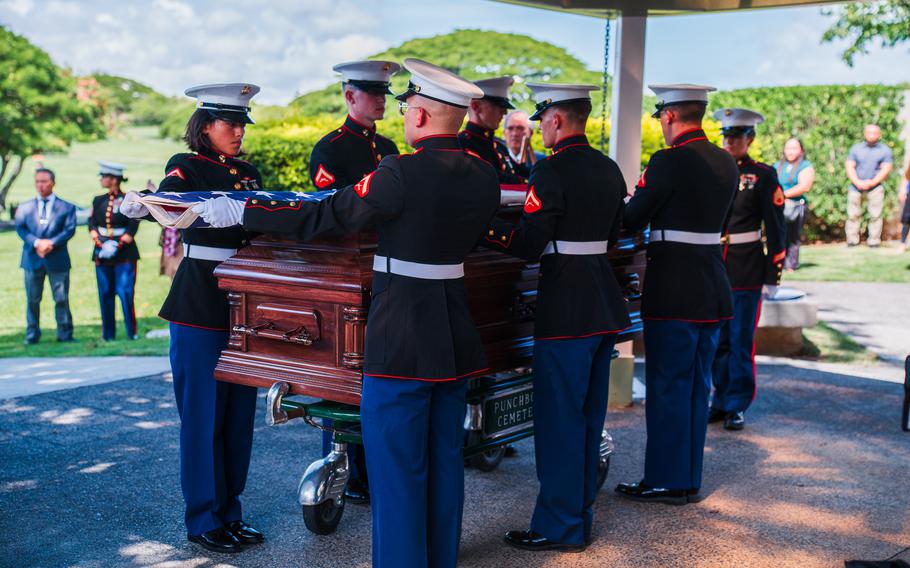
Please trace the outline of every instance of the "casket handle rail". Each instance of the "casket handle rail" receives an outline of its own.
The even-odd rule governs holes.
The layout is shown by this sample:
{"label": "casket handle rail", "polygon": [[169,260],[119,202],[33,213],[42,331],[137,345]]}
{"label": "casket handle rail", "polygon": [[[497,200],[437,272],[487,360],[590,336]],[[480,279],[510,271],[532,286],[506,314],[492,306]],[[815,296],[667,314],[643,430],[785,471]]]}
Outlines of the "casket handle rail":
{"label": "casket handle rail", "polygon": [[306,327],[301,325],[287,331],[282,330],[271,321],[266,321],[250,326],[240,324],[233,326],[233,332],[236,333],[266,339],[272,339],[307,346],[312,345],[315,339]]}

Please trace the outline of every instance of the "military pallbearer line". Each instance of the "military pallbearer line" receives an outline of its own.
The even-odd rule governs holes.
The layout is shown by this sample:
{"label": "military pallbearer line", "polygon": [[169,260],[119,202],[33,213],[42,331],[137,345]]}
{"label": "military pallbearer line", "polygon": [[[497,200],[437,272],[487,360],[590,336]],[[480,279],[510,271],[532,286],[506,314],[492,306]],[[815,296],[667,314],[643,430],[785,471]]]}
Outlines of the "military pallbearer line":
{"label": "military pallbearer line", "polygon": [[[546,157],[536,156],[526,135],[517,151],[494,136],[510,104],[511,76],[471,82],[427,61],[404,59],[408,89],[396,96],[411,154],[403,154],[375,129],[385,112],[391,77],[403,67],[391,61],[360,61],[337,65],[349,116],[313,148],[309,178],[322,192],[307,200],[263,191],[256,166],[238,158],[256,86],[247,84],[204,85],[186,91],[199,100],[184,137],[191,152],[170,158],[159,192],[192,195],[189,228],[182,230],[185,254],[160,315],[171,323],[171,365],[181,425],[181,475],[188,540],[211,551],[235,553],[265,541],[261,532],[245,523],[240,501],[249,465],[257,387],[268,388],[267,420],[274,425],[299,417],[324,431],[322,456],[305,471],[297,491],[307,528],[321,535],[335,531],[347,502],[370,505],[373,523],[372,564],[379,567],[456,567],[464,496],[464,462],[488,471],[515,450],[509,444],[533,435],[540,490],[531,520],[504,536],[505,544],[527,551],[583,552],[593,539],[594,503],[606,477],[613,448],[605,423],[611,364],[617,342],[643,337],[646,351],[647,445],[643,478],[616,486],[618,495],[640,501],[684,505],[701,501],[703,447],[709,421],[721,420],[727,429],[743,429],[746,409],[755,396],[754,331],[763,296],[774,295],[784,255],[783,197],[774,169],[752,161],[747,154],[761,116],[746,109],[722,109],[724,150],[710,143],[701,127],[711,87],[654,84],[659,121],[668,147],[654,154],[631,194],[617,164],[592,147],[584,134],[596,85],[529,83]],[[151,219],[152,195],[130,192],[118,207],[125,217]]]}

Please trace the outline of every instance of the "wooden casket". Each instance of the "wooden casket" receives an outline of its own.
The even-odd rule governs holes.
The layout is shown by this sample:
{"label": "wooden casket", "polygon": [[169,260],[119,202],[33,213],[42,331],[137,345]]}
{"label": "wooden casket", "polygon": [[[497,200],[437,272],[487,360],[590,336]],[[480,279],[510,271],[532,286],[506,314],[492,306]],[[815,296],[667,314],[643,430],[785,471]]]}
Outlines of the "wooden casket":
{"label": "wooden casket", "polygon": [[[218,380],[266,388],[279,381],[290,384],[290,393],[350,404],[359,405],[364,355],[364,339],[371,294],[373,257],[376,246],[376,234],[364,233],[345,237],[302,243],[261,236],[215,269],[220,288],[227,292],[230,304],[230,339],[218,362],[215,375]],[[538,267],[493,250],[477,249],[465,261],[466,284],[473,318],[479,329],[492,373],[530,366]],[[617,342],[632,339],[640,333],[640,292],[645,263],[643,234],[626,234],[609,254],[620,286],[624,290],[633,326],[618,337]],[[503,207],[502,216],[517,219],[521,207]]]}

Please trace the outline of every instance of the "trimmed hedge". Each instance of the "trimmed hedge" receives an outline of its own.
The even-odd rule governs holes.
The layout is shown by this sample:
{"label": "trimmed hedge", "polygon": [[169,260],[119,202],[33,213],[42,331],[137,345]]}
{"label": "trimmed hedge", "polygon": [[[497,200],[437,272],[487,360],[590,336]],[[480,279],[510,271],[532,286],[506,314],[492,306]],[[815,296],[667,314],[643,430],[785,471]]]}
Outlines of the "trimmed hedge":
{"label": "trimmed hedge", "polygon": [[729,106],[750,108],[762,113],[767,121],[757,128],[757,140],[762,142],[762,151],[753,156],[771,165],[780,158],[785,140],[794,135],[803,142],[806,156],[816,169],[815,183],[807,197],[812,214],[807,220],[806,237],[810,240],[840,240],[844,238],[848,184],[844,166],[850,147],[863,139],[863,127],[869,122],[881,126],[884,143],[888,145],[894,154],[895,171],[886,182],[886,199],[884,217],[888,218],[897,201],[895,188],[900,178],[899,171],[904,153],[899,138],[902,126],[899,120],[906,85],[891,86],[875,85],[828,85],[822,86],[758,88],[716,93],[711,100],[710,111]]}

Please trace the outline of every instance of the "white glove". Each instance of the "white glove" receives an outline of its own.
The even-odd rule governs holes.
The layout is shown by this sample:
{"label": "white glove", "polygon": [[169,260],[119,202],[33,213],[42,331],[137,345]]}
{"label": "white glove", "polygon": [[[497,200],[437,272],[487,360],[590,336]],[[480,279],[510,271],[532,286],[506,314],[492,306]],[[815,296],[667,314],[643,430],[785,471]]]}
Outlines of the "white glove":
{"label": "white glove", "polygon": [[763,285],[762,290],[762,298],[772,300],[776,297],[779,287],[779,286],[775,285]]}
{"label": "white glove", "polygon": [[116,254],[119,248],[117,240],[109,240],[102,243],[101,248],[98,254],[98,258],[103,259],[108,259],[113,258]]}
{"label": "white glove", "polygon": [[192,211],[198,214],[210,227],[217,228],[223,228],[242,224],[243,214],[245,206],[243,202],[224,196],[213,199],[208,199],[192,207]]}
{"label": "white glove", "polygon": [[139,201],[140,197],[139,193],[130,190],[125,196],[119,207],[119,212],[130,218],[143,218],[149,214],[149,210]]}

